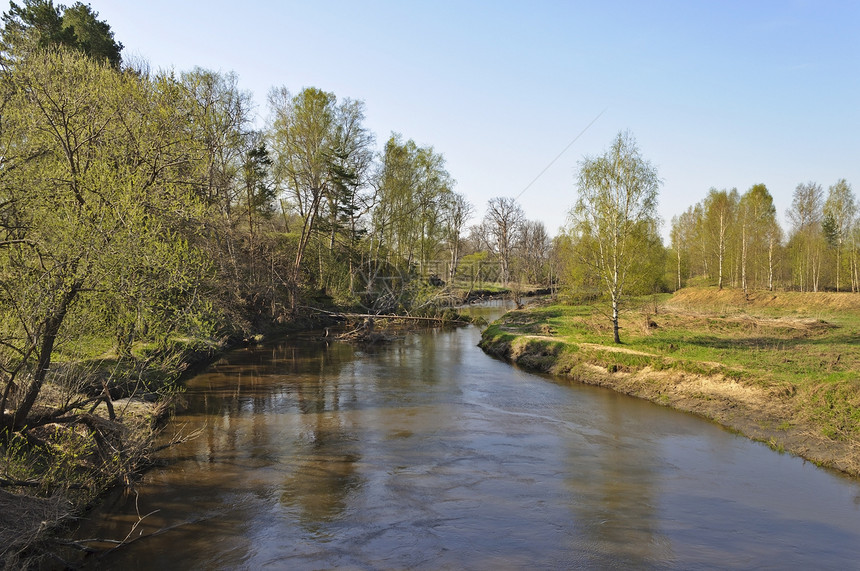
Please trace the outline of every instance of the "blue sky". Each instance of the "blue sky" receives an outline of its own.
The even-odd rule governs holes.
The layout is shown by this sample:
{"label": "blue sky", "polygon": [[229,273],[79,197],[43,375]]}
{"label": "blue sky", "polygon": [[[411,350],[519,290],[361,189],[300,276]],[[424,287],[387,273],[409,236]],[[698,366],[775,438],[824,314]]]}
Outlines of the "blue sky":
{"label": "blue sky", "polygon": [[[580,2],[572,0],[488,1],[334,0],[225,2],[90,0],[90,5],[111,25],[127,56],[142,56],[155,68],[191,69],[195,66],[238,73],[240,87],[253,93],[262,122],[267,91],[274,86],[286,86],[294,93],[311,86],[366,102],[367,126],[376,133],[379,149],[393,131],[442,153],[458,187],[482,215],[488,198],[517,195],[529,219],[543,221],[554,234],[576,199],[575,172],[583,157],[601,154],[619,131],[629,130],[663,179],[659,209],[667,236],[670,218],[705,197],[710,187],[744,190],[761,181],[770,188],[782,221],[797,183],[813,181],[827,187],[843,177],[860,193],[860,2],[822,0],[748,1],[662,0]],[[600,114],[596,122],[526,191],[528,184]]]}

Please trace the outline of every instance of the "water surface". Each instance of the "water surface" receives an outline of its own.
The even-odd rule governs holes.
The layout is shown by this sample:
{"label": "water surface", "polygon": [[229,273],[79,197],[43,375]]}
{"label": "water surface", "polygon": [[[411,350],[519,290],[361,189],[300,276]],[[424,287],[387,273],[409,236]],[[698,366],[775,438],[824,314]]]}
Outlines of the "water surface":
{"label": "water surface", "polygon": [[118,497],[92,513],[77,537],[128,537],[134,541],[107,556],[86,560],[89,568],[158,569],[530,569],[604,568],[717,569],[782,568],[860,569],[860,483],[775,452],[693,416],[601,389],[529,374],[486,356],[478,349],[479,331],[471,327],[409,335],[390,345],[364,350],[307,335],[230,353],[188,383],[188,409],[172,422],[172,430],[203,430],[200,437],[166,452],[167,465],[149,473],[133,495]]}

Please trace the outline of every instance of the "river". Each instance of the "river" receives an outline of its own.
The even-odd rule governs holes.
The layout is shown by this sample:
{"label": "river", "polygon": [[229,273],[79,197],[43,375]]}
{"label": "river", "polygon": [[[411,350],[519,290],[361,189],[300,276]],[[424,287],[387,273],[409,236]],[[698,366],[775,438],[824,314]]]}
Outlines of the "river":
{"label": "river", "polygon": [[860,569],[860,483],[732,434],[702,419],[602,389],[524,372],[481,353],[477,327],[414,333],[387,345],[364,350],[309,334],[231,352],[187,383],[187,409],[173,419],[169,431],[203,431],[199,437],[164,452],[165,464],[149,472],[133,493],[118,494],[87,515],[76,538],[127,538],[131,542],[108,554],[83,560],[86,569],[565,569],[596,568],[710,569]]}

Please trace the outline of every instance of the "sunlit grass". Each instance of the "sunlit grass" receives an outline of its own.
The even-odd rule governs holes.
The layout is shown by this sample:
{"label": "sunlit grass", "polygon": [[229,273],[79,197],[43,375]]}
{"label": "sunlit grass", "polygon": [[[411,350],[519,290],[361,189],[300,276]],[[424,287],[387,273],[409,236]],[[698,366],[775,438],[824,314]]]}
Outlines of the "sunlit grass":
{"label": "sunlit grass", "polygon": [[[559,303],[528,308],[508,314],[488,333],[516,346],[539,339],[558,341],[568,349],[555,349],[556,360],[568,359],[563,369],[574,370],[583,363],[604,368],[609,372],[642,370],[646,367],[699,375],[715,375],[747,385],[766,388],[775,394],[804,395],[795,401],[801,414],[817,419],[828,436],[860,435],[860,295],[847,293],[838,294],[784,293],[762,292],[744,295],[742,291],[695,288],[670,296],[637,299],[627,304],[620,321],[623,352],[612,341],[612,329],[605,303],[574,305]],[[575,356],[570,347],[578,348]]]}

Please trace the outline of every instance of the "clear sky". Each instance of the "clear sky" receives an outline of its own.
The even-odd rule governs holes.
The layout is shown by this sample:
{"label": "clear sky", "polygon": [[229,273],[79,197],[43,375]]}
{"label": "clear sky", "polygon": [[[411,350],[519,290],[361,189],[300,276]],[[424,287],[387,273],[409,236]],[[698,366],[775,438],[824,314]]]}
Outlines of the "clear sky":
{"label": "clear sky", "polygon": [[[541,220],[554,235],[576,199],[575,173],[582,158],[601,154],[620,130],[629,130],[664,181],[659,200],[666,236],[671,217],[704,198],[710,187],[744,190],[761,181],[772,192],[782,221],[797,183],[813,181],[827,188],[843,177],[860,193],[860,0],[633,0],[629,1],[521,0],[320,0],[290,1],[90,0],[91,7],[112,26],[126,56],[145,57],[153,69],[189,70],[195,66],[238,73],[241,88],[253,93],[262,122],[267,92],[274,86],[286,86],[293,93],[310,86],[366,102],[367,125],[376,135],[379,149],[393,131],[443,154],[458,191],[468,197],[481,217],[488,198],[517,195],[529,219]],[[597,116],[601,115],[531,187],[523,191]]]}

